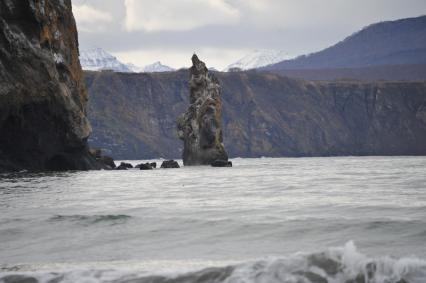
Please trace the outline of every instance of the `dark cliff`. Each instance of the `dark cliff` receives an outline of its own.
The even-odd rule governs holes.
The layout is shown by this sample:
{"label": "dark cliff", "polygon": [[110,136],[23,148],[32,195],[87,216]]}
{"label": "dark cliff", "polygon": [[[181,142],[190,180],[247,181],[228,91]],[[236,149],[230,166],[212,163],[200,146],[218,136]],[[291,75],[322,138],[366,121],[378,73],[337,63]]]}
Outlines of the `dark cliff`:
{"label": "dark cliff", "polygon": [[[261,156],[320,156],[343,155],[426,155],[426,83],[381,82],[375,83],[343,82],[313,82],[290,79],[273,74],[253,72],[215,73],[222,87],[223,131],[225,145],[230,156],[256,157]],[[176,118],[185,110],[188,103],[188,71],[151,74],[124,74],[108,72],[86,72],[86,81],[90,95],[89,114],[94,130],[90,142],[95,146],[109,150],[116,158],[137,159],[152,157],[180,157],[183,147],[176,134],[175,126]]]}
{"label": "dark cliff", "polygon": [[78,57],[78,46],[76,25],[72,13],[71,0],[56,1],[50,0],[39,1],[35,0],[1,0],[0,5],[0,171],[25,169],[37,170],[95,169],[100,167],[88,152],[87,141],[91,128],[85,114],[87,99],[82,72]]}

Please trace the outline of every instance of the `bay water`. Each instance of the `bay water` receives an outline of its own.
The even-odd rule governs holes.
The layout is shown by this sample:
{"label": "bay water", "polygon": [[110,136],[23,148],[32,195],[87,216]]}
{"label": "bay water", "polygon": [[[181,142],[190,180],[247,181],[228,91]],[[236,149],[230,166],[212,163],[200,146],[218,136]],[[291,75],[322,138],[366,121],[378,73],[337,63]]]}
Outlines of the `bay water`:
{"label": "bay water", "polygon": [[[426,282],[426,157],[328,157],[324,158],[232,158],[233,168],[215,168],[207,166],[183,167],[179,169],[165,169],[143,170],[34,173],[23,172],[0,175],[0,282],[274,282]],[[129,162],[135,165],[143,161],[134,160]]]}

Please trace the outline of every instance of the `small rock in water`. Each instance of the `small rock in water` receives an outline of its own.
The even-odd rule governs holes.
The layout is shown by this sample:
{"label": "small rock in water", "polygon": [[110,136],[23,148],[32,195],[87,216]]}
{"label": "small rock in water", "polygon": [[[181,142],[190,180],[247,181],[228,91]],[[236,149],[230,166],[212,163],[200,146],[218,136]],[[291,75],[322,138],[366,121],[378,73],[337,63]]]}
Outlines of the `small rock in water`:
{"label": "small rock in water", "polygon": [[213,167],[232,167],[232,163],[231,161],[223,160],[216,160],[211,163],[212,168]]}
{"label": "small rock in water", "polygon": [[156,162],[152,162],[151,164],[150,162],[150,166],[153,168],[156,168],[157,167],[157,163]]}
{"label": "small rock in water", "polygon": [[114,162],[113,158],[112,158],[108,156],[102,156],[99,158],[97,158],[97,162],[98,161],[107,166],[111,168],[108,169],[114,169],[116,168],[116,164]]}
{"label": "small rock in water", "polygon": [[127,170],[128,168],[120,164],[119,166],[114,169],[116,170]]}
{"label": "small rock in water", "polygon": [[101,149],[91,148],[90,147],[89,152],[96,160],[102,167],[103,169],[107,169],[109,170],[114,169],[116,168],[116,164],[114,162],[113,158],[102,154],[102,150]]}
{"label": "small rock in water", "polygon": [[139,168],[141,170],[152,170],[153,168],[150,163],[143,163],[145,164],[141,163],[143,164],[139,164],[135,166],[135,168]]}
{"label": "small rock in water", "polygon": [[163,161],[161,165],[161,168],[180,168],[180,167],[177,161],[171,160],[166,160],[168,161]]}
{"label": "small rock in water", "polygon": [[115,169],[118,170],[126,170],[130,168],[134,168],[133,167],[130,163],[121,162],[119,166]]}
{"label": "small rock in water", "polygon": [[134,167],[133,166],[133,165],[129,163],[121,162],[120,166],[121,165],[122,165],[129,169]]}

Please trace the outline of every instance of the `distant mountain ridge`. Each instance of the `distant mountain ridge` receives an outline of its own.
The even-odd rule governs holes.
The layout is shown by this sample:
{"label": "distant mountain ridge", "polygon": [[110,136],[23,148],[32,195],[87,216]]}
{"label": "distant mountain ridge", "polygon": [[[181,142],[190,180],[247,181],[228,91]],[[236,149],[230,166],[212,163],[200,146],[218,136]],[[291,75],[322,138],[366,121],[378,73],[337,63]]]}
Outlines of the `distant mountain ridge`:
{"label": "distant mountain ridge", "polygon": [[258,68],[276,63],[291,58],[286,52],[279,50],[272,50],[262,49],[260,50],[255,50],[249,54],[248,54],[237,61],[231,64],[224,69],[225,72],[236,68],[243,70],[248,70]]}
{"label": "distant mountain ridge", "polygon": [[152,64],[146,66],[142,68],[142,72],[152,73],[153,72],[168,72],[176,70],[166,65],[164,65],[159,61],[156,62]]}
{"label": "distant mountain ridge", "polygon": [[80,50],[80,62],[83,70],[93,71],[111,70],[115,72],[134,73],[145,72],[149,73],[156,72],[161,72],[174,71],[174,69],[168,66],[162,64],[158,61],[152,64],[141,67],[135,65],[131,63],[125,64],[118,60],[118,59],[101,48],[92,48],[94,49]]}
{"label": "distant mountain ridge", "polygon": [[119,61],[118,59],[101,48],[92,48],[94,49],[82,50],[80,52],[80,62],[83,69],[84,70],[98,71],[103,70],[110,70],[118,72],[132,72],[129,66]]}
{"label": "distant mountain ridge", "polygon": [[273,64],[261,69],[273,71],[281,70],[343,68],[353,68],[390,65],[417,64],[426,64],[426,16],[403,19],[399,20],[382,22],[370,25],[348,37],[342,41],[330,47],[318,52]]}

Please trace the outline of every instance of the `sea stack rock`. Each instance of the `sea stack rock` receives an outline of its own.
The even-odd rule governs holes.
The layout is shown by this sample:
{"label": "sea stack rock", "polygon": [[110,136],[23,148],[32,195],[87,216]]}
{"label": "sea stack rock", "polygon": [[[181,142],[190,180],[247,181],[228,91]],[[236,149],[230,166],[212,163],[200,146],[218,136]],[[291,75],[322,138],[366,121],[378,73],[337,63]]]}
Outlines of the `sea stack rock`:
{"label": "sea stack rock", "polygon": [[178,119],[178,137],[183,140],[184,144],[183,159],[184,165],[209,165],[216,160],[229,160],[223,144],[223,139],[221,118],[222,108],[220,84],[216,77],[210,74],[204,62],[200,61],[198,57],[194,54],[191,59],[193,64],[190,70],[190,79],[189,83],[190,89],[190,105],[186,112]]}
{"label": "sea stack rock", "polygon": [[79,61],[79,57],[77,31],[70,0],[45,0],[41,1],[29,0],[1,0],[0,5],[0,171],[29,170],[80,170],[99,169],[103,166],[89,153],[87,141],[91,128],[86,116],[85,107],[88,99],[83,80],[83,74]]}

